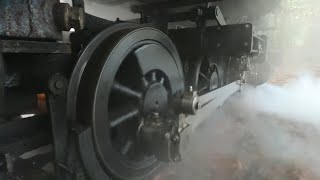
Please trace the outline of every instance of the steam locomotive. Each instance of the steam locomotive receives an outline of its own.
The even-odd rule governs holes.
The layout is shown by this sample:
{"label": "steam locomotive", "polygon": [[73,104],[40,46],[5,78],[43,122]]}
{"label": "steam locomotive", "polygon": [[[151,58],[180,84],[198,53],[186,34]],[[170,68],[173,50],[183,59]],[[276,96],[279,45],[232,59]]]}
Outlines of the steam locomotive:
{"label": "steam locomotive", "polygon": [[[0,169],[8,174],[15,174],[15,161],[24,153],[48,144],[53,144],[55,175],[57,179],[88,179],[97,180],[116,179],[131,180],[150,179],[158,170],[169,162],[177,162],[181,160],[180,150],[182,134],[190,125],[187,117],[198,114],[208,106],[218,107],[231,95],[240,91],[244,83],[256,85],[264,83],[266,79],[265,74],[253,67],[267,62],[267,37],[255,31],[254,22],[266,13],[276,4],[277,0],[263,1],[244,0],[240,1],[228,0],[220,2],[200,0],[185,0],[95,1],[73,0],[71,4],[53,0],[0,0]],[[117,9],[113,13],[115,19],[108,15],[109,11],[101,12],[99,18],[91,7],[91,14],[86,12],[88,3],[104,7],[113,7]],[[129,12],[123,18],[119,10]],[[257,5],[264,5],[258,10]],[[225,18],[222,12],[226,12]]]}

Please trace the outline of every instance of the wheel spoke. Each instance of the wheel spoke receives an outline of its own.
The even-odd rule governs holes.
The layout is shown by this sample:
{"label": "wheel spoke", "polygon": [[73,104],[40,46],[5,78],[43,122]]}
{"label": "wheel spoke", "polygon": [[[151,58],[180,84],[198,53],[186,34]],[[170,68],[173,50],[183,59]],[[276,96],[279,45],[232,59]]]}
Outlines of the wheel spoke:
{"label": "wheel spoke", "polygon": [[144,87],[145,88],[147,88],[149,84],[149,82],[144,78],[146,77],[143,77],[141,78],[142,84]]}
{"label": "wheel spoke", "polygon": [[157,79],[157,77],[156,72],[152,72],[152,80],[154,83]]}
{"label": "wheel spoke", "polygon": [[121,149],[121,153],[124,155],[126,155],[131,149],[133,145],[134,144],[132,140],[128,140],[125,144]]}
{"label": "wheel spoke", "polygon": [[160,81],[161,84],[164,84],[164,80],[166,80],[162,77]]}
{"label": "wheel spoke", "polygon": [[130,88],[119,83],[115,81],[113,84],[112,88],[116,91],[124,94],[128,96],[140,99],[142,97],[142,93],[136,91]]}
{"label": "wheel spoke", "polygon": [[217,71],[217,66],[215,64],[214,67],[212,71],[215,72]]}
{"label": "wheel spoke", "polygon": [[204,91],[208,89],[208,86],[203,86],[205,87],[201,87],[198,91],[198,93],[202,93]]}
{"label": "wheel spoke", "polygon": [[173,59],[172,54],[160,45],[154,44],[148,44],[141,47],[134,51],[134,55],[137,60],[140,71],[142,75],[146,75],[149,72],[156,69],[160,69],[165,70],[165,73],[171,77],[171,73],[173,75],[176,70],[176,64]]}
{"label": "wheel spoke", "polygon": [[198,74],[208,82],[211,81],[207,78],[209,77],[205,77],[207,76],[203,73],[201,72]]}
{"label": "wheel spoke", "polygon": [[139,110],[137,109],[133,109],[135,110],[132,110],[129,112],[120,116],[115,119],[111,120],[110,126],[112,127],[112,128],[117,126],[131,119],[139,114]]}

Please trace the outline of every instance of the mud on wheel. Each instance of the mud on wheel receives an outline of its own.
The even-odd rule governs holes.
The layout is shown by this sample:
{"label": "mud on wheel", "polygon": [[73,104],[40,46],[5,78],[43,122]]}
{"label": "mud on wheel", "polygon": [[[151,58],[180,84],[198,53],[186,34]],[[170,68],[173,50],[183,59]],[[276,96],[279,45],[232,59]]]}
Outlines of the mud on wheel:
{"label": "mud on wheel", "polygon": [[[152,150],[140,136],[141,127],[149,121],[150,117],[155,115],[162,119],[170,119],[173,123],[178,121],[177,114],[170,108],[173,104],[174,97],[179,97],[184,90],[182,70],[180,60],[174,45],[166,35],[155,29],[146,27],[140,28],[134,25],[117,25],[102,32],[90,43],[79,61],[87,61],[83,74],[81,75],[78,93],[76,101],[76,121],[80,122],[88,127],[79,136],[79,148],[82,160],[86,170],[92,179],[101,179],[110,177],[118,179],[140,179],[150,177],[161,165],[158,154]],[[172,132],[175,128],[171,125],[169,129],[165,126],[166,130]]]}

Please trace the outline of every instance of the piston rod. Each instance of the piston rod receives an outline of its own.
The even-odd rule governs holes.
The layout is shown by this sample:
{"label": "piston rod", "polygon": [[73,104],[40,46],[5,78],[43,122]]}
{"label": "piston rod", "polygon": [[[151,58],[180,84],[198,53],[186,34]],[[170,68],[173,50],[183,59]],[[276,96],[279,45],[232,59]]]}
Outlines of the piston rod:
{"label": "piston rod", "polygon": [[241,87],[243,83],[239,80],[238,80],[229,84],[218,89],[212,91],[201,96],[198,96],[196,91],[190,92],[185,93],[180,102],[180,107],[181,111],[187,114],[194,115],[199,111],[206,106],[210,104],[210,107],[215,109],[222,105],[230,96],[236,93],[241,91]]}
{"label": "piston rod", "polygon": [[215,104],[217,107],[221,105],[232,95],[236,93],[241,91],[242,82],[239,80],[225,86],[210,92],[201,96],[199,96],[199,100],[198,109],[201,109],[207,105]]}

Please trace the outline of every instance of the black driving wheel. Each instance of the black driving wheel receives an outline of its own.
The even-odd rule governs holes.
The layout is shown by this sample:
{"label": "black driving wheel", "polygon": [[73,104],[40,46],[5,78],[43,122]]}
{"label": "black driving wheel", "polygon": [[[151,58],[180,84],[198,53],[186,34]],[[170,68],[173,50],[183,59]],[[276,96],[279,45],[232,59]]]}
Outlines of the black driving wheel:
{"label": "black driving wheel", "polygon": [[211,91],[220,87],[220,81],[219,77],[218,68],[216,64],[210,63],[208,61],[204,60],[201,64],[199,73],[197,89],[199,95],[202,95],[207,93]]}
{"label": "black driving wheel", "polygon": [[183,93],[184,89],[183,77],[181,63],[177,52],[174,45],[168,37],[163,33],[155,29],[146,27],[140,28],[135,25],[123,26],[119,25],[118,31],[114,26],[111,34],[108,29],[102,32],[108,34],[103,40],[99,39],[94,39],[87,48],[95,48],[94,53],[91,55],[82,75],[77,98],[77,120],[88,126],[88,129],[79,135],[80,153],[86,170],[93,180],[109,177],[117,179],[146,179],[158,169],[160,163],[152,152],[146,150],[144,146],[139,140],[138,136],[139,128],[144,119],[153,113],[157,113],[163,118],[170,118],[166,116],[177,116],[172,110],[173,101],[174,97],[179,96]]}

